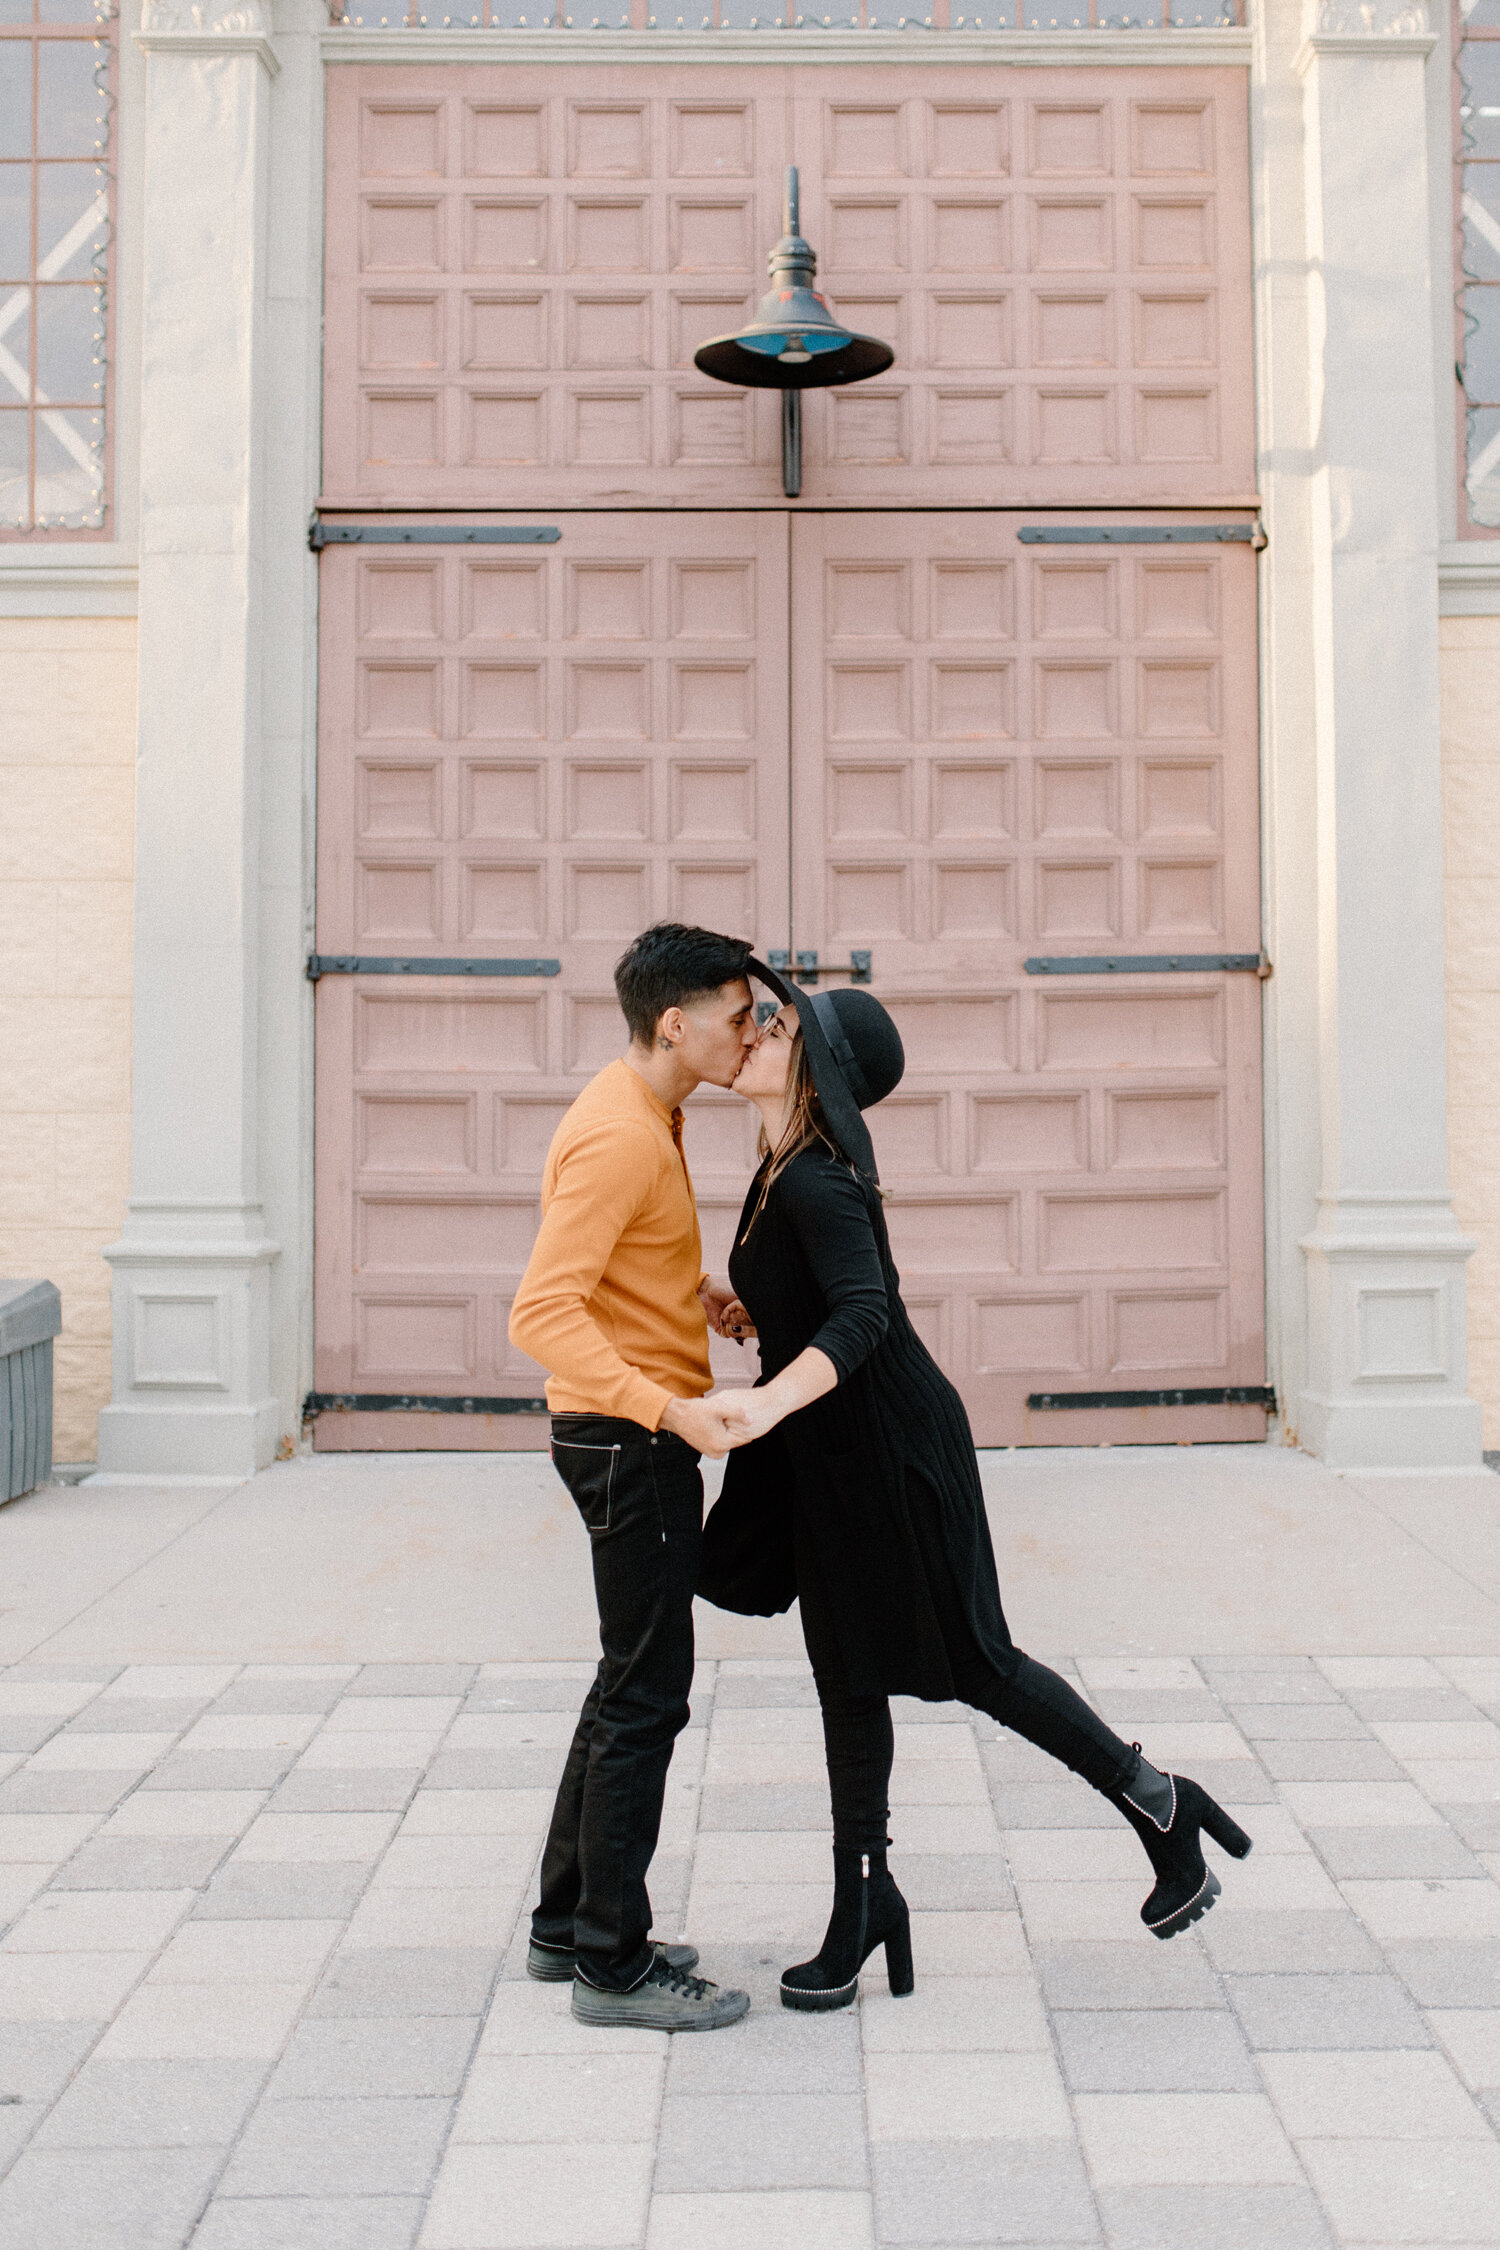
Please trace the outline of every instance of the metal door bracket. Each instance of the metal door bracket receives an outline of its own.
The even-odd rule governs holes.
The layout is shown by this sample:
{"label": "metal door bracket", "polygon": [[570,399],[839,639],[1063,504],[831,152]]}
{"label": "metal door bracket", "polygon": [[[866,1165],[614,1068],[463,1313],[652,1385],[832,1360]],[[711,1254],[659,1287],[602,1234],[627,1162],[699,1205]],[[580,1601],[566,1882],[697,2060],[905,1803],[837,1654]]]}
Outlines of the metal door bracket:
{"label": "metal door bracket", "polygon": [[792,956],[787,949],[772,949],[767,952],[766,959],[769,966],[789,973],[798,984],[815,986],[823,976],[848,975],[853,984],[869,984],[872,974],[872,951],[868,949],[851,949],[849,962],[820,964],[817,950],[798,950],[793,964]]}
{"label": "metal door bracket", "polygon": [[1026,1403],[1029,1411],[1062,1411],[1128,1409],[1144,1407],[1176,1407],[1202,1405],[1256,1405],[1273,1414],[1276,1410],[1276,1393],[1270,1386],[1230,1386],[1176,1389],[1029,1394]]}
{"label": "metal door bracket", "polygon": [[1203,973],[1252,972],[1264,978],[1271,974],[1271,966],[1262,953],[1245,954],[1200,954],[1115,956],[1029,957],[1023,963],[1027,975],[1161,974],[1174,972]]}
{"label": "metal door bracket", "polygon": [[1246,543],[1259,553],[1269,542],[1260,524],[1246,522],[1220,525],[1109,526],[1091,525],[1043,526],[1029,525],[1018,528],[1017,537],[1022,544],[1113,544]]}
{"label": "metal door bracket", "polygon": [[379,1412],[394,1411],[472,1415],[548,1413],[546,1397],[497,1396],[463,1397],[386,1394],[343,1394],[308,1392],[303,1403],[303,1420],[312,1420],[325,1413]]}
{"label": "metal door bracket", "polygon": [[560,527],[545,525],[493,525],[378,523],[329,523],[314,515],[309,525],[309,545],[314,554],[331,545],[358,544],[552,544],[562,537]]}
{"label": "metal door bracket", "polygon": [[491,977],[554,977],[561,973],[561,960],[546,958],[505,958],[337,956],[312,953],[307,960],[306,975],[314,983],[325,975],[411,975],[437,977],[468,976]]}

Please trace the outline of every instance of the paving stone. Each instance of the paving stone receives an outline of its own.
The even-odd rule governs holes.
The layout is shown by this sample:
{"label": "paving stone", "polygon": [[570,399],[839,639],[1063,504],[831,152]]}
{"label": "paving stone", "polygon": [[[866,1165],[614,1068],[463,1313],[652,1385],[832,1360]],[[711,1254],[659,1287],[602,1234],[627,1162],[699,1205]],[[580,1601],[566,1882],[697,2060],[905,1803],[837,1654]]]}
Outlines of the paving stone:
{"label": "paving stone", "polygon": [[423,2250],[536,2250],[536,2246],[554,2246],[554,2250],[603,2250],[603,2246],[635,2244],[644,2233],[650,2193],[651,2155],[649,2144],[612,2144],[585,2139],[557,2150],[555,2161],[539,2165],[535,2149],[505,2144],[464,2144],[447,2150],[422,2232]]}
{"label": "paving stone", "polygon": [[263,1802],[262,1791],[181,1791],[146,1794],[137,1791],[121,1804],[102,1833],[108,1836],[161,1838],[165,1837],[239,1835],[260,1812]]}
{"label": "paving stone", "polygon": [[500,1949],[424,1948],[346,1950],[335,1957],[308,2005],[308,2017],[350,2017],[478,2015],[484,2008],[500,1964]]}
{"label": "paving stone", "polygon": [[226,1923],[192,1919],[182,1925],[151,1968],[148,1982],[202,1984],[281,1982],[309,1986],[319,1977],[344,1927],[339,1921],[253,1919]]}
{"label": "paving stone", "polygon": [[1472,1804],[1445,1803],[1438,1803],[1437,1810],[1464,1842],[1475,1850],[1500,1850],[1500,1803]]}
{"label": "paving stone", "polygon": [[418,1791],[401,1825],[402,1836],[497,1835],[521,1835],[540,1840],[547,1828],[553,1805],[553,1792],[524,1789],[464,1790],[423,1790]]}
{"label": "paving stone", "polygon": [[61,1728],[63,1720],[61,1715],[5,1713],[0,1711],[0,1752],[32,1753]]}
{"label": "paving stone", "polygon": [[1091,1699],[1100,1716],[1117,1732],[1128,1735],[1135,1726],[1201,1722],[1223,1722],[1226,1710],[1218,1697],[1205,1687],[1171,1688],[1098,1688]]}
{"label": "paving stone", "polygon": [[20,2096],[25,2100],[53,2100],[97,2041],[103,2027],[102,2022],[33,2021],[0,2023],[0,2093]]}
{"label": "paving stone", "polygon": [[1072,2145],[1055,2141],[914,2141],[884,2143],[872,2151],[878,2236],[881,2244],[964,2245],[1095,2243],[1100,2239],[1094,2206],[1080,2155]]}
{"label": "paving stone", "polygon": [[233,2142],[266,2077],[263,2060],[126,2061],[97,2058],[86,2063],[38,2131],[36,2142],[38,2148],[164,2148],[188,2146],[227,2146]]}
{"label": "paving stone", "polygon": [[1307,1835],[1335,1879],[1480,1877],[1485,1872],[1481,1863],[1449,1827],[1331,1828],[1308,1830]]}
{"label": "paving stone", "polygon": [[[863,1993],[860,2014],[866,2057],[896,2053],[924,2054],[951,2052],[978,2057],[987,2052],[1050,2052],[1051,2042],[1036,1983],[1032,1975],[927,1975],[919,1955],[917,1992],[900,1998],[892,1997],[879,1979],[870,1979]],[[926,2138],[925,2132],[905,2137]]]}
{"label": "paving stone", "polygon": [[1263,2093],[1180,2092],[1176,2093],[1077,2094],[1073,2103],[1084,2151],[1096,2186],[1244,2183],[1284,2184],[1300,2179],[1297,2161],[1272,2104]]}
{"label": "paving stone", "polygon": [[118,1664],[91,1665],[75,1660],[56,1661],[28,1660],[5,1666],[0,1673],[0,1681],[6,1684],[33,1683],[63,1683],[102,1686],[117,1678],[123,1668]]}
{"label": "paving stone", "polygon": [[422,2194],[430,2185],[448,2130],[454,2104],[446,2099],[357,2098],[264,2100],[250,2119],[221,2182],[222,2194],[340,2196]]}
{"label": "paving stone", "polygon": [[101,1698],[91,1703],[67,1724],[67,1736],[164,1732],[179,1734],[205,1710],[207,1698],[126,1698]]}
{"label": "paving stone", "polygon": [[294,1761],[295,1748],[283,1749],[207,1750],[179,1750],[170,1754],[141,1781],[142,1790],[260,1790],[273,1788]]}
{"label": "paving stone", "polygon": [[342,1697],[347,1683],[342,1679],[263,1679],[241,1678],[224,1691],[211,1707],[215,1714],[238,1715],[280,1714],[326,1714]]}
{"label": "paving stone", "polygon": [[1387,1947],[1389,1962],[1421,2006],[1487,2008],[1500,2007],[1500,1938],[1415,1941]]}
{"label": "paving stone", "polygon": [[1193,2091],[1254,2092],[1260,2083],[1238,2027],[1228,2013],[1178,2010],[1082,2010],[1059,2012],[1053,2021],[1068,2087],[1080,2092]]}
{"label": "paving stone", "polygon": [[736,1674],[721,1670],[715,1689],[715,1699],[721,1709],[761,1708],[816,1708],[818,1703],[816,1684],[809,1671],[777,1674]]}
{"label": "paving stone", "polygon": [[197,1897],[189,1888],[173,1892],[91,1892],[48,1890],[39,1895],[7,1933],[3,1952],[153,1952],[166,1943]]}
{"label": "paving stone", "polygon": [[1373,1722],[1428,1723],[1474,1721],[1482,1715],[1480,1706],[1457,1691],[1443,1688],[1407,1689],[1375,1688],[1361,1689],[1344,1690],[1347,1703],[1362,1719]]}
{"label": "paving stone", "polygon": [[1382,1957],[1353,1914],[1321,1910],[1248,1910],[1210,1914],[1201,1925],[1201,1940],[1215,1966],[1224,1973],[1331,1972],[1377,1970],[1385,1966]]}
{"label": "paving stone", "polygon": [[858,2095],[744,2094],[733,2096],[668,2094],[662,2106],[653,2183],[660,2193],[786,2187],[862,2188],[867,2185],[864,2103]]}
{"label": "paving stone", "polygon": [[1444,2054],[1383,2051],[1265,2053],[1261,2058],[1261,2073],[1287,2131],[1299,2139],[1378,2137],[1387,2140],[1491,2139],[1488,2125]]}
{"label": "paving stone", "polygon": [[950,1911],[971,1909],[994,1910],[1013,1906],[1016,1900],[1000,1853],[984,1854],[896,1851],[891,1854],[890,1868],[912,1910]]}
{"label": "paving stone", "polygon": [[1033,1959],[1047,2002],[1052,2009],[1224,2009],[1224,1995],[1199,1945],[1190,1937],[1180,1937],[1166,1945],[1142,1938],[1113,1941],[1063,1940],[1035,1946]]}
{"label": "paving stone", "polygon": [[1226,1992],[1252,2047],[1258,2050],[1427,2048],[1432,2042],[1426,2023],[1400,1982],[1386,1974],[1304,1974],[1236,1975],[1225,1977]]}
{"label": "paving stone", "polygon": [[459,2094],[478,2030],[478,2015],[388,2018],[345,2018],[303,2022],[297,2027],[266,2089],[266,2100],[312,2097],[414,2096],[445,2097]]}
{"label": "paving stone", "polygon": [[1253,2250],[1331,2250],[1332,2240],[1315,2198],[1304,2185],[1279,2185],[1106,2187],[1098,2195],[1112,2250]]}
{"label": "paving stone", "polygon": [[1266,1770],[1255,1758],[1205,1759],[1191,1761],[1188,1770],[1204,1789],[1224,1805],[1238,1807],[1277,1803],[1278,1792]]}
{"label": "paving stone", "polygon": [[149,1952],[80,1952],[0,1953],[0,2021],[108,2021],[150,1963]]}
{"label": "paving stone", "polygon": [[1338,2235],[1361,2244],[1403,2244],[1415,2250],[1436,2250],[1439,2245],[1493,2244],[1497,2236],[1496,2212],[1500,2207],[1500,2150],[1492,2140],[1385,2141],[1374,2139],[1305,2140],[1300,2149],[1302,2161]]}
{"label": "paving stone", "polygon": [[305,1981],[261,1981],[251,1985],[237,1982],[190,1984],[147,1981],[136,1990],[100,2040],[99,2059],[138,2061],[259,2060],[268,2063],[280,2053],[306,1997]]}
{"label": "paving stone", "polygon": [[783,1782],[767,1784],[712,1783],[703,1785],[699,1803],[699,1830],[751,1832],[787,1830],[806,1831],[831,1828],[827,1784]]}
{"label": "paving stone", "polygon": [[568,2144],[576,2140],[581,2115],[594,2120],[601,2135],[616,2143],[654,2141],[660,2110],[665,2059],[661,2054],[589,2053],[542,2055],[481,2055],[475,2063],[452,2127],[452,2143]]}
{"label": "paving stone", "polygon": [[472,1664],[371,1663],[364,1665],[344,1691],[349,1697],[449,1697],[466,1695],[477,1675],[479,1666]]}
{"label": "paving stone", "polygon": [[946,2139],[957,2143],[991,2139],[1072,2141],[1068,2099],[1051,2049],[1027,2053],[884,2053],[866,2057],[866,2110],[872,2147],[886,2141]]}
{"label": "paving stone", "polygon": [[991,1781],[991,1796],[1002,1828],[1030,1829],[1111,1828],[1121,1825],[1121,1817],[1112,1805],[1081,1782],[1016,1783]]}
{"label": "paving stone", "polygon": [[362,2197],[352,2198],[258,2198],[238,2200],[214,2198],[192,2238],[193,2250],[411,2250],[421,2221],[423,2205],[419,2197]]}
{"label": "paving stone", "polygon": [[269,1802],[267,1810],[277,1812],[403,1811],[423,1778],[423,1767],[330,1769],[324,1770],[299,1766],[290,1772]]}
{"label": "paving stone", "polygon": [[233,1846],[234,1838],[228,1835],[212,1837],[130,1838],[94,1838],[83,1845],[52,1879],[54,1888],[116,1890],[197,1888],[207,1883],[216,1867]]}
{"label": "paving stone", "polygon": [[565,1749],[561,1748],[465,1749],[442,1750],[426,1769],[425,1787],[432,1790],[524,1790],[543,1789],[554,1792],[564,1767]]}
{"label": "paving stone", "polygon": [[32,2149],[24,2151],[0,2187],[0,2240],[21,2250],[179,2250],[222,2162],[222,2151],[208,2148],[98,2149]]}
{"label": "paving stone", "polygon": [[197,1917],[210,1919],[267,1918],[345,1919],[352,1914],[370,1879],[370,1863],[362,1861],[351,1864],[235,1860],[222,1867],[196,1906]]}
{"label": "paving stone", "polygon": [[825,2190],[782,2190],[716,2194],[653,2196],[645,2250],[874,2250],[873,2215],[870,2195],[857,2191]]}
{"label": "paving stone", "polygon": [[510,1711],[556,1711],[578,1713],[590,1683],[573,1677],[536,1676],[511,1678],[497,1681],[479,1680],[470,1690],[463,1705],[465,1714],[480,1714]]}
{"label": "paving stone", "polygon": [[1273,1779],[1285,1781],[1377,1781],[1402,1779],[1402,1769],[1383,1746],[1375,1741],[1264,1740],[1258,1743],[1259,1756]]}
{"label": "paving stone", "polygon": [[1265,1703],[1339,1703],[1342,1699],[1337,1688],[1328,1681],[1309,1658],[1284,1657],[1258,1660],[1200,1659],[1199,1668],[1211,1688],[1228,1706],[1238,1701]]}
{"label": "paving stone", "polygon": [[1231,1717],[1250,1741],[1293,1741],[1374,1740],[1363,1718],[1343,1704],[1264,1704],[1251,1702],[1229,1705]]}
{"label": "paving stone", "polygon": [[118,1771],[54,1771],[25,1768],[0,1784],[0,1814],[109,1813],[138,1782],[136,1774]]}
{"label": "paving stone", "polygon": [[861,2093],[860,2010],[852,2009],[824,2015],[799,2015],[782,2008],[773,1994],[767,2009],[756,2009],[734,2029],[734,2037],[677,2038],[670,2043],[667,2085],[672,2094],[856,2094]]}

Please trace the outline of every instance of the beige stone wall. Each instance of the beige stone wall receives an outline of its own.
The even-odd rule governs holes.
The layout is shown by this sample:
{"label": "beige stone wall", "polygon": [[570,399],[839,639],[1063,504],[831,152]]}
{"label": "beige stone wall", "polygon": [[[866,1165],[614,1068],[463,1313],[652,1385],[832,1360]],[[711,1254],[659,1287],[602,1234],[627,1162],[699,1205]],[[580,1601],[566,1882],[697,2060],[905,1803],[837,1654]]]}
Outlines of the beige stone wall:
{"label": "beige stone wall", "polygon": [[0,622],[0,1276],[51,1278],[62,1292],[64,1327],[55,1350],[55,1457],[62,1462],[95,1458],[97,1413],[110,1393],[110,1276],[99,1250],[119,1233],[128,1183],[136,624],[130,619],[9,619]]}
{"label": "beige stone wall", "polygon": [[1451,1175],[1459,1224],[1481,1245],[1468,1268],[1470,1389],[1483,1402],[1485,1447],[1500,1448],[1500,617],[1448,617],[1441,620],[1449,1125]]}

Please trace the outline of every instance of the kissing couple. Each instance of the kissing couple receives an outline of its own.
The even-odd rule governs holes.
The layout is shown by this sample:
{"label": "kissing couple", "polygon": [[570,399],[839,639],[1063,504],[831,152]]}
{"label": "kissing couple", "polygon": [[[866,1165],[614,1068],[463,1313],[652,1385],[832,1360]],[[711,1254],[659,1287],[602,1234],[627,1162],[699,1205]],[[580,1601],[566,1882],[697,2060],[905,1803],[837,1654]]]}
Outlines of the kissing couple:
{"label": "kissing couple", "polygon": [[[692,1945],[653,1943],[646,1873],[655,1848],[673,1742],[689,1718],[695,1592],[742,1613],[772,1614],[797,1601],[822,1713],[833,1829],[833,1904],[820,1951],[782,1973],[781,2000],[791,2009],[830,2010],[852,2002],[863,1962],[881,1945],[893,1994],[914,1989],[910,1912],[887,1866],[893,1694],[969,1703],[1058,1759],[1104,1796],[1136,1831],[1156,1877],[1141,1918],[1162,1939],[1198,1920],[1220,1892],[1199,1834],[1241,1859],[1252,1841],[1196,1782],[1156,1770],[1059,1676],[1015,1647],[1005,1624],[973,1440],[963,1404],[912,1328],[889,1247],[866,1111],[891,1094],[905,1070],[902,1042],[889,1012],[862,988],[809,994],[789,985],[736,938],[665,922],[642,932],[618,962],[614,979],[630,1042],[568,1108],[545,1160],[540,1228],[510,1315],[510,1340],[547,1369],[552,1459],[589,1532],[602,1653],[566,1759],[543,1856],[527,1966],[535,1978],[572,1982],[572,2014],[586,2023],[684,2031],[720,2029],[746,2014],[750,1996],[700,1978]],[[761,1162],[750,1183],[725,1281],[705,1274],[680,1106],[700,1083],[732,1089],[761,1112]],[[708,1335],[758,1336],[762,1373],[754,1388],[713,1391]],[[700,1456],[729,1457],[722,1495],[704,1526]],[[750,978],[781,1004],[758,1029]]]}

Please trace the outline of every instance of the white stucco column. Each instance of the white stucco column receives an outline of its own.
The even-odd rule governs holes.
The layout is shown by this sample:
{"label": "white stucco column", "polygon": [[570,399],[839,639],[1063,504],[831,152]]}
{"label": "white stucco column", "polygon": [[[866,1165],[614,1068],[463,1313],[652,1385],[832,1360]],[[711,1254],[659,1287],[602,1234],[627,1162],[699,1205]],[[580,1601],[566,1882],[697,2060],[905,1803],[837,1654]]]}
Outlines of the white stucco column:
{"label": "white stucco column", "polygon": [[1316,768],[1318,1012],[1322,1178],[1317,1225],[1304,1241],[1308,1278],[1308,1375],[1296,1418],[1303,1442],[1337,1466],[1385,1468],[1477,1465],[1480,1409],[1466,1394],[1464,1264],[1473,1246],[1459,1234],[1447,1192],[1437,614],[1437,459],[1425,69],[1432,42],[1420,12],[1381,0],[1331,0],[1297,58],[1304,84],[1307,248],[1310,273],[1313,739],[1307,748]]}
{"label": "white stucco column", "polygon": [[257,944],[262,428],[269,86],[278,66],[257,0],[227,0],[219,7],[148,0],[139,42],[149,56],[144,135],[138,774],[131,1199],[122,1238],[106,1252],[114,1272],[114,1398],[100,1420],[100,1469],[171,1474],[247,1474],[273,1457],[278,1419],[270,1378],[269,1271],[279,1252],[263,1223],[257,1172]]}

